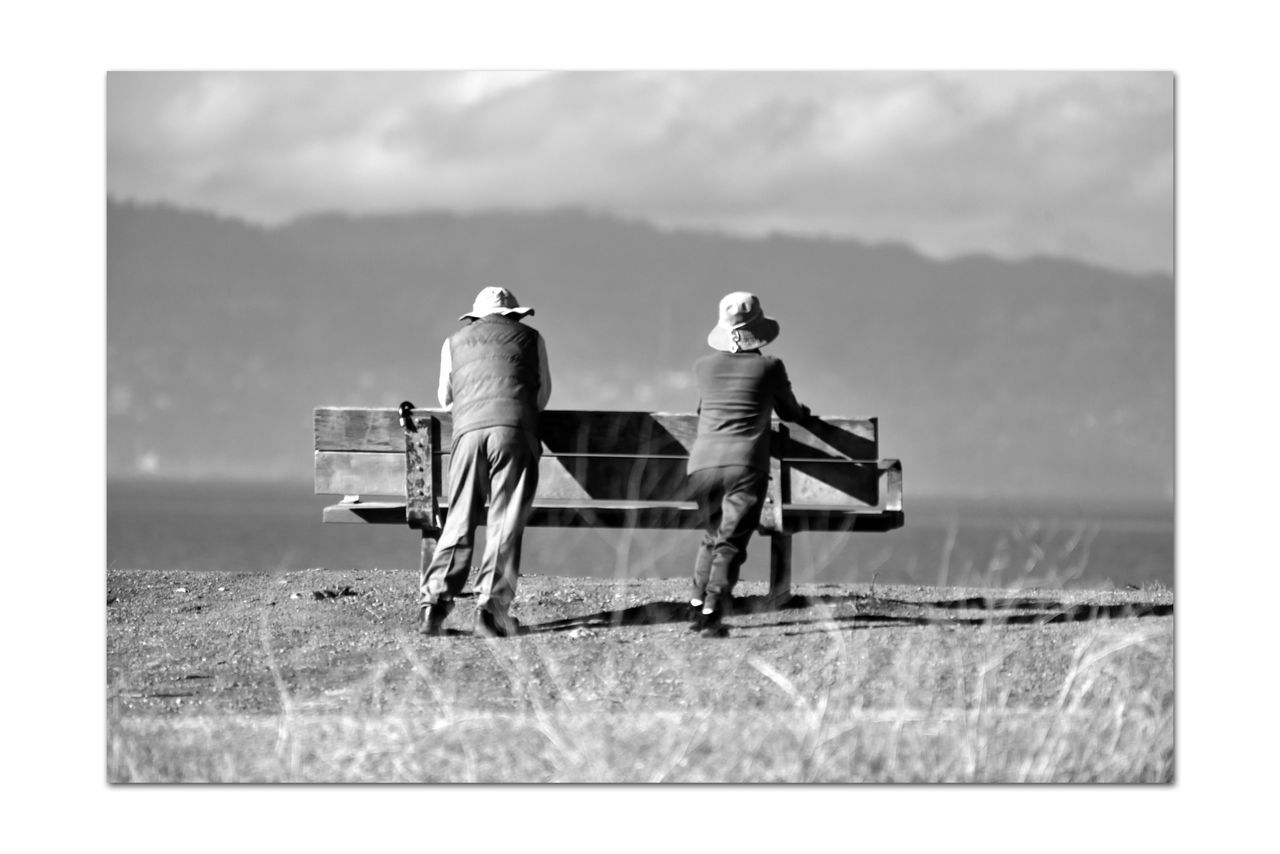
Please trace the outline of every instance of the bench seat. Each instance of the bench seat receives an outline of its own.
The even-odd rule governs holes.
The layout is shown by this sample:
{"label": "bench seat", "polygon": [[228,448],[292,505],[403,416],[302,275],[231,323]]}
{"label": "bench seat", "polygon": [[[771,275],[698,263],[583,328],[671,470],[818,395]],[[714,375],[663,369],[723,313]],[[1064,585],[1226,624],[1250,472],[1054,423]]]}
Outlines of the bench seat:
{"label": "bench seat", "polygon": [[[532,527],[589,527],[629,529],[692,529],[697,527],[696,506],[693,502],[627,501],[602,502],[572,501],[539,501],[533,508],[528,525]],[[803,531],[849,531],[884,532],[902,525],[901,513],[876,509],[844,509],[807,505],[783,504],[783,515],[792,533]],[[343,502],[325,507],[322,522],[345,524],[407,524],[406,501]],[[447,515],[447,504],[440,507],[442,521]]]}

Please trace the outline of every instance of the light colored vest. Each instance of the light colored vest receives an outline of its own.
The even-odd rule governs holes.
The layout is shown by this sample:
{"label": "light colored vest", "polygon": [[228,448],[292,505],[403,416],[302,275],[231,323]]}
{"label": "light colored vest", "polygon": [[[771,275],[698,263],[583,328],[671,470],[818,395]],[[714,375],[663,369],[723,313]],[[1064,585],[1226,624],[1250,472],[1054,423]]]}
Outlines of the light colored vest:
{"label": "light colored vest", "polygon": [[516,320],[491,315],[462,328],[450,338],[453,431],[454,443],[466,431],[495,426],[520,427],[536,438],[538,434],[537,394],[540,386],[538,332]]}

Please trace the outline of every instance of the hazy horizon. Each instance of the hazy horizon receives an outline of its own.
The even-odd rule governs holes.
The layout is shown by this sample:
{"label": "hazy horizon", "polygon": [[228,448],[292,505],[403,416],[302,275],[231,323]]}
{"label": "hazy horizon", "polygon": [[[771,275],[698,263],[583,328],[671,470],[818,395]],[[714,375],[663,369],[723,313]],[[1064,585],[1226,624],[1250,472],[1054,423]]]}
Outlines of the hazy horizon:
{"label": "hazy horizon", "polygon": [[[1057,499],[1044,503],[1028,500],[939,499],[907,495],[906,527],[882,536],[809,532],[795,536],[797,583],[867,581],[985,586],[1024,585],[1095,588],[1157,582],[1174,586],[1174,519],[1171,507]],[[321,510],[336,497],[311,495],[310,484],[222,484],[206,481],[107,481],[108,567],[261,572],[318,567],[415,568],[420,544],[416,533],[401,525],[320,525]],[[641,578],[683,576],[699,532],[534,528],[525,533],[525,572],[538,575]],[[742,578],[759,581],[768,577],[770,549],[751,547]]]}

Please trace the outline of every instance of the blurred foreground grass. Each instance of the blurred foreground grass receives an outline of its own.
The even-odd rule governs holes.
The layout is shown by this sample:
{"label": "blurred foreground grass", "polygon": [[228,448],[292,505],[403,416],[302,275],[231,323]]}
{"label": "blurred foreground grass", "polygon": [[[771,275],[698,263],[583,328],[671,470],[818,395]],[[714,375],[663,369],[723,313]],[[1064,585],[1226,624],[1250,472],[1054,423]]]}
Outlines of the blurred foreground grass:
{"label": "blurred foreground grass", "polygon": [[[451,637],[423,638],[412,633],[412,572],[308,571],[273,575],[113,572],[108,574],[107,777],[112,782],[210,781],[423,782],[944,782],[1170,782],[1174,775],[1173,622],[1171,591],[990,591],[849,585],[802,588],[797,607],[734,616],[731,638],[707,641],[687,631],[681,619],[682,581],[527,578],[522,584],[518,614],[534,631],[513,641],[487,641],[469,636],[470,603],[462,602],[449,623],[459,629]],[[347,587],[356,595],[315,598]]]}

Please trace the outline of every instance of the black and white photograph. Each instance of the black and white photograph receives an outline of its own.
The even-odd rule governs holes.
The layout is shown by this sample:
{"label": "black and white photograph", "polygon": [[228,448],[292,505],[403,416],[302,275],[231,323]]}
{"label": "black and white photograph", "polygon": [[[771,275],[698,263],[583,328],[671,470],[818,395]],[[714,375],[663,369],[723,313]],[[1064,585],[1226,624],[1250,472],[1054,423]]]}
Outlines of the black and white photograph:
{"label": "black and white photograph", "polygon": [[105,73],[106,775],[107,783],[1175,783],[1175,219],[1177,75],[1172,70],[824,71],[175,71],[118,69]]}

